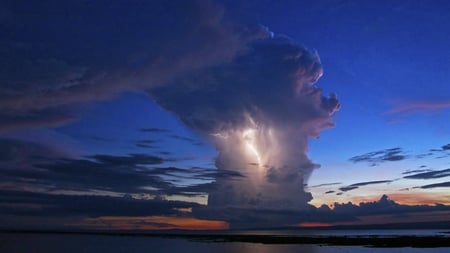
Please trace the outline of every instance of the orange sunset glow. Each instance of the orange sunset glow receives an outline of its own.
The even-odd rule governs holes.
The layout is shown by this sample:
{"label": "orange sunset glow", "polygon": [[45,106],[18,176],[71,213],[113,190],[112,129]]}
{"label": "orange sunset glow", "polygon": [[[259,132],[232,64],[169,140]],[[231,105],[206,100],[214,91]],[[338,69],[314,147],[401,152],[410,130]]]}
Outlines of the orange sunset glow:
{"label": "orange sunset glow", "polygon": [[228,223],[223,221],[205,220],[195,218],[185,217],[152,216],[136,217],[127,217],[106,216],[97,218],[85,220],[87,224],[98,229],[107,228],[118,230],[169,230],[173,229],[194,230],[221,230],[228,229],[229,227]]}

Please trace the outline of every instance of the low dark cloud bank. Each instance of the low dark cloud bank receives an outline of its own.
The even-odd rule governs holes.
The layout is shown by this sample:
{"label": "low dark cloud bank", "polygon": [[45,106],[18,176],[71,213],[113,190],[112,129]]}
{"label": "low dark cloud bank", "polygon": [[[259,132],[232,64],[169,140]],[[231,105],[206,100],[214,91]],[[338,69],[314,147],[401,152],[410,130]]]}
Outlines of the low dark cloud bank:
{"label": "low dark cloud bank", "polygon": [[[6,139],[0,139],[0,148],[3,152],[0,158],[2,166],[0,173],[3,185],[3,189],[18,190],[22,188],[56,192],[61,191],[68,191],[79,192],[83,194],[90,194],[96,191],[102,191],[120,194],[148,194],[159,196],[177,194],[181,195],[196,192],[197,195],[204,194],[206,190],[202,191],[192,191],[193,186],[199,188],[202,184],[210,186],[209,182],[215,178],[222,177],[240,177],[239,173],[234,173],[227,171],[218,171],[211,168],[179,168],[166,166],[167,159],[158,156],[145,154],[132,154],[124,156],[116,156],[99,154],[82,158],[62,158],[52,157],[58,153],[42,145]],[[183,186],[167,181],[167,177],[189,180],[194,179],[201,180],[200,185]],[[171,158],[169,162],[175,162]]]}
{"label": "low dark cloud bank", "polygon": [[445,211],[450,210],[450,207],[448,206],[438,204],[434,206],[422,205],[401,205],[390,199],[387,195],[383,195],[378,201],[368,202],[363,202],[356,205],[350,202],[345,204],[335,204],[333,211],[338,214],[342,213],[343,214],[358,216],[378,215],[382,214],[391,215],[396,215],[405,214],[416,212]]}
{"label": "low dark cloud bank", "polygon": [[103,216],[117,216],[121,217],[134,216],[169,215],[183,215],[177,208],[190,208],[198,206],[200,204],[183,201],[172,201],[160,199],[137,199],[126,196],[121,197],[104,195],[75,195],[61,194],[43,193],[24,191],[10,191],[4,190],[0,192],[0,213],[3,215],[26,216],[46,217],[76,217],[93,218]]}

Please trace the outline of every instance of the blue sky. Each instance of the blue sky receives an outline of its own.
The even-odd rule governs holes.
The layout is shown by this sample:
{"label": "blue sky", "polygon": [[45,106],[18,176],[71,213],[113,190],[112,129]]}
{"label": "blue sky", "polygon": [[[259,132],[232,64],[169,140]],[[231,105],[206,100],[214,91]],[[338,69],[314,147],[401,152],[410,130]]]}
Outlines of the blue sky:
{"label": "blue sky", "polygon": [[[131,229],[257,227],[315,223],[332,224],[367,223],[372,215],[391,215],[390,223],[398,213],[408,213],[413,219],[424,213],[435,214],[436,219],[449,220],[450,132],[450,57],[449,36],[445,28],[450,26],[449,5],[446,1],[323,1],[158,1],[129,3],[125,1],[102,2],[10,1],[0,5],[2,79],[0,85],[0,148],[1,192],[0,213],[6,227],[30,228],[45,223],[55,227],[88,228],[114,228]],[[370,212],[360,202],[370,203],[376,212]],[[70,205],[71,200],[85,204],[78,209]],[[121,204],[119,210],[111,211],[113,201]],[[352,206],[333,207],[352,201]],[[91,201],[99,203],[90,209]],[[54,214],[53,220],[46,213]]]}

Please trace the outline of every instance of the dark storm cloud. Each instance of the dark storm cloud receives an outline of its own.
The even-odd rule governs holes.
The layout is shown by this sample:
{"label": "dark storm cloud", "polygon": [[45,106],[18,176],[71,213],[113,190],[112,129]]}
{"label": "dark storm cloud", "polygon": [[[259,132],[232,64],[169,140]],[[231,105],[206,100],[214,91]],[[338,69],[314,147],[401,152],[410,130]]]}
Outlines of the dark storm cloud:
{"label": "dark storm cloud", "polygon": [[421,173],[411,175],[403,177],[406,179],[432,179],[446,177],[450,176],[450,168],[448,169],[432,171],[429,171]]}
{"label": "dark storm cloud", "polygon": [[175,215],[180,213],[175,208],[188,208],[198,206],[198,204],[194,203],[178,201],[169,201],[157,199],[135,199],[127,196],[123,197],[104,196],[94,195],[69,195],[31,192],[1,190],[0,193],[0,214],[4,215],[25,216],[52,216],[50,217],[61,216],[95,217],[102,216],[139,216],[162,215]]}
{"label": "dark storm cloud", "polygon": [[442,187],[450,187],[450,182],[445,182],[441,183],[438,183],[426,185],[420,187],[420,188],[425,189],[437,188]]}
{"label": "dark storm cloud", "polygon": [[450,150],[450,144],[446,144],[448,145],[445,145],[441,147],[443,151],[444,150]]}
{"label": "dark storm cloud", "polygon": [[[0,62],[3,67],[0,71],[0,131],[11,130],[23,127],[39,127],[63,125],[74,119],[71,110],[81,104],[91,101],[110,98],[124,91],[145,91],[149,88],[166,83],[174,78],[196,70],[229,61],[238,53],[245,50],[246,42],[267,35],[262,29],[257,28],[237,27],[223,20],[223,9],[207,1],[123,1],[57,1],[47,0],[36,2],[19,0],[2,2],[3,13],[8,13],[8,22],[0,23],[3,34],[0,40],[1,49]],[[59,109],[58,115],[52,112]]]}
{"label": "dark storm cloud", "polygon": [[407,158],[408,157],[404,154],[402,149],[398,147],[394,148],[371,152],[353,157],[349,159],[351,161],[355,163],[362,162],[366,162],[372,164],[373,166],[378,164],[380,163],[392,161],[399,161],[403,160]]}
{"label": "dark storm cloud", "polygon": [[352,184],[348,186],[339,188],[339,190],[343,191],[345,191],[343,192],[352,190],[357,189],[362,186],[370,185],[374,184],[378,184],[387,183],[393,182],[393,180],[381,180],[377,181],[373,181],[363,182]]}

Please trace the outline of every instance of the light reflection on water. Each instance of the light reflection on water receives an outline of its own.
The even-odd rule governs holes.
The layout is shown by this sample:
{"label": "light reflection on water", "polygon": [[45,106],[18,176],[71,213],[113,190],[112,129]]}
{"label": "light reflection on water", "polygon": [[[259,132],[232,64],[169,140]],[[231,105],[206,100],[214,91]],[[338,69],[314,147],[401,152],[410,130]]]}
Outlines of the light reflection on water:
{"label": "light reflection on water", "polygon": [[142,236],[117,236],[95,235],[55,234],[0,234],[0,252],[16,253],[29,252],[36,252],[55,253],[59,252],[76,253],[96,253],[100,252],[109,253],[127,252],[146,253],[165,253],[169,252],[198,253],[244,253],[248,252],[271,253],[332,253],[337,252],[360,253],[368,252],[419,253],[429,252],[434,253],[445,253],[449,252],[449,248],[428,248],[424,249],[416,248],[368,248],[360,246],[329,246],[288,244],[284,245],[253,243],[243,243],[237,242],[229,243],[197,242],[184,239],[174,238],[165,238]]}

